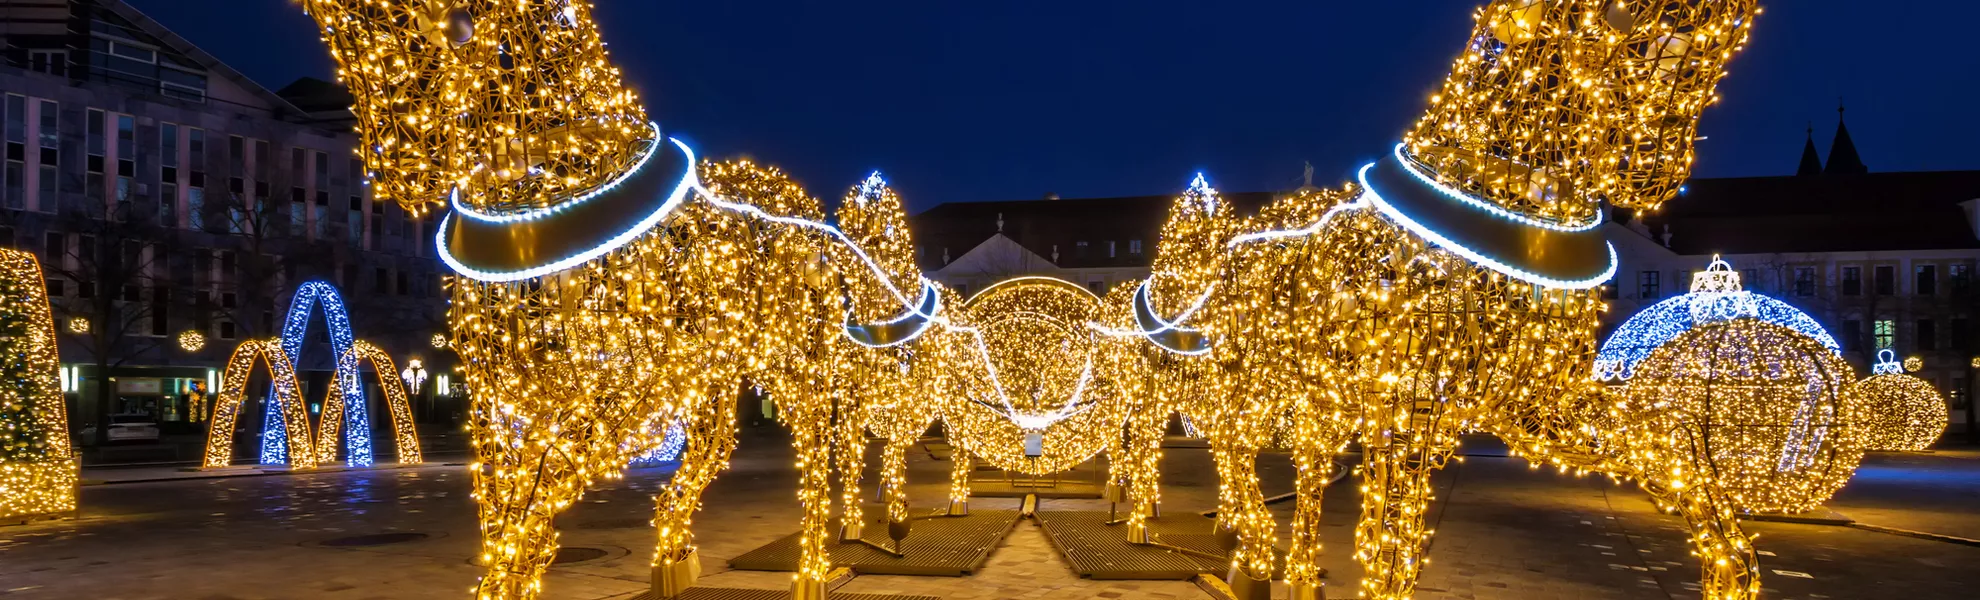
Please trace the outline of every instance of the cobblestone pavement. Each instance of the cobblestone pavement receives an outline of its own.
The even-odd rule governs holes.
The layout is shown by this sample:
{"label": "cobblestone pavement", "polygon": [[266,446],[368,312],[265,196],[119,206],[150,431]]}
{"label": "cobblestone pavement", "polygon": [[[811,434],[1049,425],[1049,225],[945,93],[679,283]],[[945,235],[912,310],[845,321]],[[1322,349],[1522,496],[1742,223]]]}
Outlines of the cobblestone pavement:
{"label": "cobblestone pavement", "polygon": [[[79,520],[0,529],[0,599],[185,599],[192,600],[465,598],[478,570],[467,562],[476,548],[476,519],[460,467],[426,468],[101,485],[83,488],[84,514]],[[1633,487],[1531,469],[1515,459],[1475,456],[1437,476],[1440,501],[1430,516],[1438,533],[1417,597],[1427,600],[1696,598],[1697,565],[1683,544],[1682,521],[1657,513]],[[1966,598],[1979,581],[1980,548],[1846,528],[1778,523],[1748,523],[1760,536],[1768,600],[1840,598]],[[695,525],[704,560],[704,585],[767,588],[786,587],[789,574],[727,570],[725,560],[789,534],[798,519],[789,446],[776,430],[747,430],[735,462],[710,491]],[[1187,581],[1083,581],[1070,572],[1035,523],[1021,522],[977,575],[964,578],[858,576],[840,592],[929,594],[956,600],[1000,598],[1205,598]],[[664,469],[645,469],[600,487],[562,519],[564,545],[599,549],[603,556],[557,566],[546,582],[548,598],[629,598],[646,587],[651,493],[667,476]],[[1873,455],[1860,480],[1838,498],[1835,508],[1850,516],[1888,526],[1973,536],[1980,453]],[[1352,597],[1358,570],[1349,557],[1358,498],[1350,478],[1328,495],[1325,538],[1332,597]],[[1170,449],[1165,456],[1164,511],[1203,511],[1214,506],[1214,474],[1204,449]],[[911,458],[911,494],[918,508],[942,505],[948,464],[916,451]],[[1284,455],[1266,455],[1259,466],[1267,495],[1289,491],[1291,469]],[[426,534],[425,539],[377,546],[339,546],[339,537],[395,532]],[[1098,500],[1046,500],[1043,509],[1106,509]],[[977,498],[975,507],[1016,506],[1012,499]],[[1273,506],[1282,526],[1290,521],[1290,504]]]}

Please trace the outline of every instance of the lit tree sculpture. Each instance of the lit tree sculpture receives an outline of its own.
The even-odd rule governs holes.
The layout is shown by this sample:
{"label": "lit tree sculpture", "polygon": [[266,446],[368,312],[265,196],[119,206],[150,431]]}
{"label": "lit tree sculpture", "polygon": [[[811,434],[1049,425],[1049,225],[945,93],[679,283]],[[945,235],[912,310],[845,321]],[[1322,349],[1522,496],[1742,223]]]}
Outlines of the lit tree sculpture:
{"label": "lit tree sculpture", "polygon": [[78,464],[69,440],[64,398],[60,386],[55,326],[47,296],[43,274],[33,254],[0,248],[0,470],[0,523],[57,515],[77,510]]}

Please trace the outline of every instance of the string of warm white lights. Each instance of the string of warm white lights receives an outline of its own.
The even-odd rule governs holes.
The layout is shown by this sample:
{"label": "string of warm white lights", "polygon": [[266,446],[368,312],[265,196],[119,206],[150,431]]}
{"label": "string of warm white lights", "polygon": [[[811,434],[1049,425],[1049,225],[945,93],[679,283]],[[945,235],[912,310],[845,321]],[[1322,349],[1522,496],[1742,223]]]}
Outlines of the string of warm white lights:
{"label": "string of warm white lights", "polygon": [[9,357],[0,367],[0,421],[0,522],[56,515],[77,510],[78,462],[70,442],[61,384],[56,332],[41,269],[33,254],[0,247],[0,356]]}

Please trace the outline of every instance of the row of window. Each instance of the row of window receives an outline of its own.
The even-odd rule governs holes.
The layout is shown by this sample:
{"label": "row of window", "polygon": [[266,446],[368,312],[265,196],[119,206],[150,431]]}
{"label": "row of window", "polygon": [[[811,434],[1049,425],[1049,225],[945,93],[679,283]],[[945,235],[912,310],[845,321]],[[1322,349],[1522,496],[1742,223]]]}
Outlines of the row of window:
{"label": "row of window", "polygon": [[[1897,296],[1896,266],[1890,265],[1877,265],[1872,267],[1870,285],[1866,287],[1861,266],[1844,266],[1839,268],[1840,278],[1837,293],[1847,297],[1865,296],[1866,291],[1877,296]],[[1914,265],[1912,295],[1927,296],[1937,295],[1942,291],[1940,265]],[[1653,299],[1662,297],[1667,293],[1674,295],[1684,293],[1689,289],[1664,289],[1661,271],[1647,270],[1639,272],[1638,285],[1638,298]],[[1792,295],[1810,297],[1818,295],[1818,267],[1793,267]],[[1965,285],[1971,280],[1971,266],[1966,264],[1944,265],[1946,278],[1955,289]],[[1762,289],[1760,273],[1758,269],[1744,269],[1741,275],[1748,289]],[[1615,290],[1612,286],[1610,293],[1613,299]]]}
{"label": "row of window", "polygon": [[[344,172],[333,178],[329,153],[299,147],[291,148],[287,167],[293,181],[286,213],[270,201],[273,161],[269,141],[229,135],[226,151],[226,208],[208,207],[207,132],[199,128],[166,122],[157,126],[158,158],[157,223],[194,230],[236,233],[275,231],[313,239],[329,239],[333,234],[330,206],[334,188],[349,190],[341,236],[351,245],[371,249],[387,235],[401,236],[415,252],[425,246],[416,242],[432,224],[415,220],[401,212],[397,220],[386,220],[384,203],[373,203],[367,211],[362,186],[365,176],[361,160],[349,158]],[[28,209],[30,196],[39,210],[53,212],[62,190],[60,104],[54,101],[8,93],[3,104],[6,170],[0,173],[5,208]],[[91,108],[86,111],[86,150],[81,189],[88,200],[113,211],[119,216],[131,214],[139,156],[137,124],[134,116]]]}
{"label": "row of window", "polygon": [[[1949,349],[1964,352],[1971,351],[1973,331],[1968,318],[1950,318],[1948,336],[1941,336],[1940,321],[1929,318],[1921,318],[1914,321],[1908,350],[1925,352]],[[1865,331],[1863,320],[1847,319],[1842,321],[1838,335],[1845,351],[1859,351],[1898,350],[1896,337],[1897,321],[1893,319],[1878,319],[1871,321],[1868,340],[1870,344],[1866,348],[1864,335]]]}

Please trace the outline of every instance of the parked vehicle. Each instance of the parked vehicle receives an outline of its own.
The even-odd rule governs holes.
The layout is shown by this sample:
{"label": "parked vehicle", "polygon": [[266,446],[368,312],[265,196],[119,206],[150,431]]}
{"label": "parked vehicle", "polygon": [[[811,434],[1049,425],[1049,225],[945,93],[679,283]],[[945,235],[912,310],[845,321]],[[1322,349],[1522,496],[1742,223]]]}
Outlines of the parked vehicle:
{"label": "parked vehicle", "polygon": [[160,438],[159,428],[152,415],[140,413],[136,414],[111,414],[107,438],[111,442],[157,442]]}

